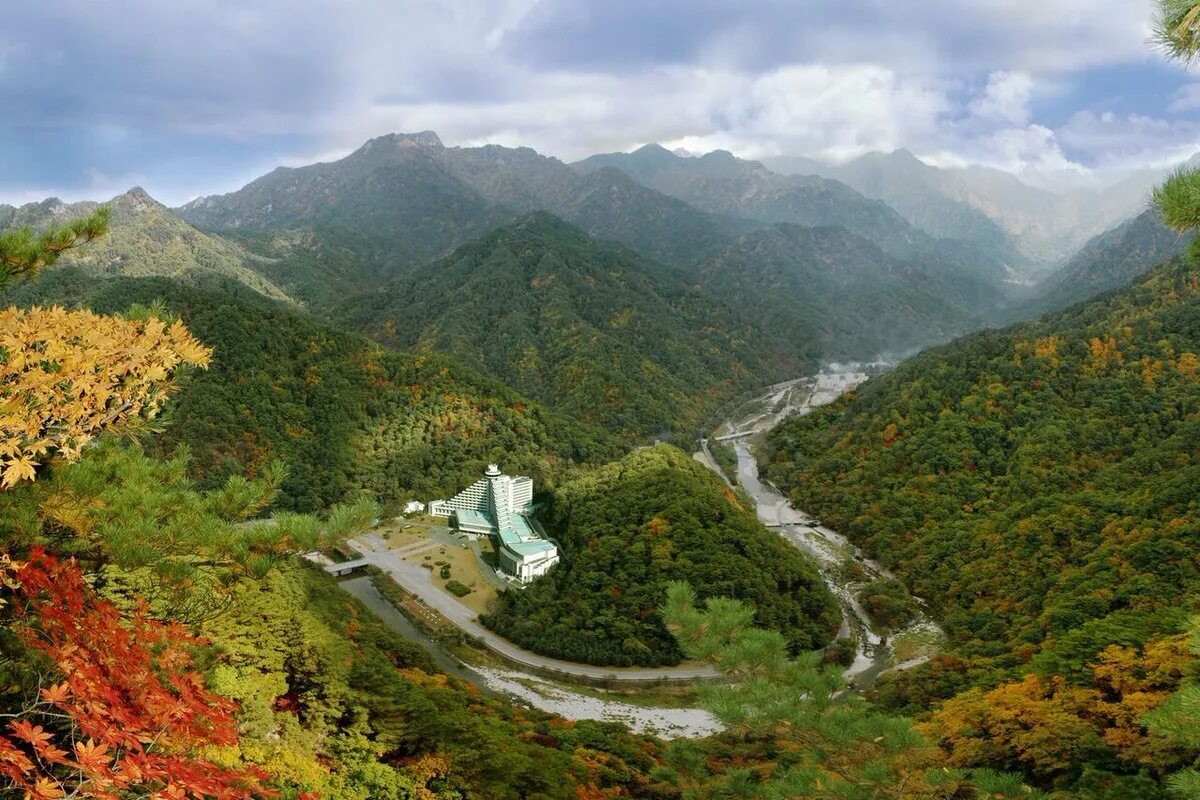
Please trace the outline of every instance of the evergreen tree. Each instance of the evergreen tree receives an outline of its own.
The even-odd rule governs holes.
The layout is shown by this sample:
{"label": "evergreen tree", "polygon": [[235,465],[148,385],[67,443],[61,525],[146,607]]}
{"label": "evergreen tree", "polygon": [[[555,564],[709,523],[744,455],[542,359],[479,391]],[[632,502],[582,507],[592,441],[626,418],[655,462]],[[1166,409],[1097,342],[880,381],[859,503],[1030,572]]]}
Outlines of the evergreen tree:
{"label": "evergreen tree", "polygon": [[[1155,41],[1169,58],[1188,64],[1192,63],[1200,52],[1200,3],[1193,0],[1160,0],[1155,25]],[[1180,233],[1187,233],[1200,228],[1200,169],[1181,168],[1153,193],[1153,200],[1167,226]],[[1193,242],[1192,253],[1200,253],[1200,245]]]}
{"label": "evergreen tree", "polygon": [[731,679],[729,683],[709,684],[699,689],[705,705],[728,727],[727,735],[752,744],[741,747],[737,764],[714,770],[718,758],[698,752],[697,745],[683,741],[669,751],[671,766],[663,776],[683,789],[687,798],[733,797],[778,800],[785,798],[878,798],[1037,797],[1018,777],[986,770],[968,771],[943,767],[940,752],[925,741],[907,718],[879,713],[848,688],[840,672],[822,666],[819,652],[789,658],[786,639],[776,632],[753,627],[754,610],[739,601],[723,598],[710,599],[703,610],[697,607],[695,592],[687,583],[672,583],[661,614],[689,657],[708,660]]}
{"label": "evergreen tree", "polygon": [[108,207],[102,207],[89,216],[75,219],[62,225],[49,227],[39,232],[29,227],[0,232],[0,288],[4,288],[14,280],[33,277],[44,267],[52,265],[67,252],[95,240],[107,232],[110,216]]}
{"label": "evergreen tree", "polygon": [[[1194,682],[1185,685],[1166,702],[1146,715],[1142,721],[1154,733],[1193,753],[1200,752],[1200,684]],[[1188,800],[1200,800],[1200,758],[1195,765],[1175,773],[1168,778],[1167,783],[1173,793]],[[1189,649],[1195,655],[1200,656],[1200,617],[1192,620],[1192,631]]]}

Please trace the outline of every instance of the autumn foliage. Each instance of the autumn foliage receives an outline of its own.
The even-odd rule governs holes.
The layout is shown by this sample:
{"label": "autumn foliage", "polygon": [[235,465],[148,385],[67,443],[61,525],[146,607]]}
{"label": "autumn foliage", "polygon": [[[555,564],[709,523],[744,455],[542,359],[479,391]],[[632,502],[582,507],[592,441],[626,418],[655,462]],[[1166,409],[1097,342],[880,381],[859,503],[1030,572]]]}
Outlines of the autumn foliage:
{"label": "autumn foliage", "polygon": [[34,308],[26,310],[11,307],[0,312],[0,485],[6,488],[35,477],[37,467],[51,455],[72,461],[86,444],[112,425],[154,418],[172,389],[172,375],[182,364],[207,365],[211,351],[199,343],[179,321],[169,325],[159,319],[131,320],[57,308]]}
{"label": "autumn foliage", "polygon": [[50,800],[67,796],[105,799],[134,796],[177,799],[214,797],[224,800],[271,796],[259,771],[226,768],[204,757],[205,748],[236,744],[235,703],[207,690],[190,654],[201,643],[182,626],[149,620],[143,607],[126,619],[110,601],[99,598],[88,585],[73,561],[63,561],[39,551],[26,562],[3,565],[16,630],[26,646],[46,659],[46,679],[0,735],[0,786],[23,791],[27,800]]}

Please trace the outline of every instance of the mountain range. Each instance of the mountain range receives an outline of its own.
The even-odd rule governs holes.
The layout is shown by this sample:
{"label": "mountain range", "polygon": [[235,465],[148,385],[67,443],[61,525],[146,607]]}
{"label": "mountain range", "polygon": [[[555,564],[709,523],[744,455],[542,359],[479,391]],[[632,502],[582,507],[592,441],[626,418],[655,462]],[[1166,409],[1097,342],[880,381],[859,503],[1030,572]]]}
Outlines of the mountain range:
{"label": "mountain range", "polygon": [[344,321],[384,342],[406,348],[444,352],[499,377],[517,389],[581,419],[626,434],[669,431],[682,423],[693,423],[719,399],[758,382],[780,380],[804,362],[791,353],[782,340],[720,300],[689,285],[683,276],[626,248],[601,242],[546,212],[535,212],[408,274],[384,290],[350,302],[340,312]]}
{"label": "mountain range", "polygon": [[[786,168],[824,174],[786,175],[723,151],[692,157],[650,144],[631,153],[600,154],[570,165],[523,147],[446,147],[433,132],[381,135],[338,161],[274,170],[233,193],[196,199],[172,212],[137,188],[112,199],[111,235],[68,263],[101,276],[164,276],[210,288],[221,281],[341,322],[393,346],[444,353],[503,380],[526,394],[628,438],[688,429],[725,398],[753,384],[784,378],[824,361],[907,353],[979,328],[1058,307],[1119,284],[1182,245],[1148,216],[1122,224],[1083,247],[1055,273],[1031,254],[1044,244],[1015,221],[1013,205],[1049,214],[1068,200],[1002,173],[944,170],[927,165],[909,153],[873,154],[835,168],[793,159]],[[0,209],[0,228],[43,224],[94,210],[97,204],[51,201]]]}
{"label": "mountain range", "polygon": [[[768,166],[786,174],[815,174],[842,181],[868,197],[882,199],[915,225],[936,236],[975,242],[995,249],[1039,279],[1055,269],[1093,237],[1143,212],[1151,190],[1171,171],[1171,167],[1139,169],[1111,184],[1085,188],[1074,184],[1033,186],[1006,171],[980,166],[941,168],[926,164],[905,149],[889,153],[869,153],[847,163],[832,165],[810,159],[780,158],[767,160]],[[1197,156],[1181,166],[1197,166]]]}
{"label": "mountain range", "polygon": [[[110,232],[83,252],[66,254],[63,264],[79,266],[99,275],[132,277],[165,276],[189,281],[199,278],[220,278],[246,286],[267,297],[290,301],[289,295],[268,277],[270,262],[221,237],[208,235],[183,221],[176,213],[154,200],[141,187],[135,187],[105,203],[111,210]],[[94,202],[66,203],[53,198],[40,202],[16,207],[0,205],[0,229],[27,226],[38,228],[91,213],[101,204]]]}

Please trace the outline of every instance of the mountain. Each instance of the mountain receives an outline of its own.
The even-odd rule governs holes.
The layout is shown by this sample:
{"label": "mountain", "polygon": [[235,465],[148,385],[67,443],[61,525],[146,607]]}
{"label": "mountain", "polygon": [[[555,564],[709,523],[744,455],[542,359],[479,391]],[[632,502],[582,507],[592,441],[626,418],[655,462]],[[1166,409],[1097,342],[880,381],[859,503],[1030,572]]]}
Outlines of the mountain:
{"label": "mountain", "polygon": [[708,212],[766,223],[794,223],[810,227],[840,226],[859,234],[892,253],[908,253],[925,238],[885,204],[864,197],[840,182],[814,176],[784,176],[766,169],[761,163],[736,158],[728,151],[714,151],[699,157],[681,157],[656,144],[650,144],[630,153],[614,153],[595,155],[571,165],[583,174],[607,167],[618,168],[642,184]]}
{"label": "mountain", "polygon": [[882,251],[879,247],[843,228],[813,228],[782,224],[748,233],[697,268],[697,285],[755,318],[764,328],[782,335],[802,353],[813,359],[872,359],[885,352],[899,354],[979,328],[983,324],[969,309],[973,303],[955,294],[946,281],[934,280],[920,268]]}
{"label": "mountain", "polygon": [[768,436],[768,474],[801,507],[850,537],[896,572],[916,594],[928,600],[951,638],[946,656],[881,683],[880,697],[897,705],[923,709],[959,692],[964,704],[999,685],[996,703],[1029,673],[1093,692],[1106,692],[1103,675],[1092,666],[1110,644],[1146,653],[1175,633],[1192,606],[1184,599],[1200,588],[1200,493],[1200,266],[1180,259],[1158,267],[1127,287],[1033,322],[973,335],[921,354],[827,409],[785,422]]}
{"label": "mountain", "polygon": [[[1107,183],[1064,175],[1031,184],[1006,171],[980,166],[941,168],[926,164],[906,150],[889,153],[870,153],[846,164],[826,164],[809,159],[788,157],[768,160],[768,165],[787,174],[813,174],[841,180],[866,195],[886,201],[915,225],[936,236],[973,241],[999,250],[1008,261],[1026,269],[1033,278],[1064,262],[1090,239],[1144,211],[1151,191],[1172,169],[1163,167],[1139,169]],[[1185,162],[1184,166],[1197,166],[1200,155]],[[997,226],[1005,240],[994,239]]]}
{"label": "mountain", "polygon": [[722,220],[639,185],[618,173],[583,177],[559,161],[529,149],[489,145],[475,148],[445,147],[431,131],[415,134],[391,134],[373,139],[341,160],[295,168],[279,168],[228,195],[199,198],[178,209],[183,218],[204,229],[219,232],[272,259],[268,274],[297,295],[324,307],[351,293],[368,291],[501,225],[510,224],[525,214],[540,210],[553,212],[596,236],[617,241],[679,266],[692,262],[725,240],[754,226],[732,220]]}
{"label": "mountain", "polygon": [[621,452],[612,436],[554,411],[442,355],[397,352],[333,327],[295,309],[230,285],[204,286],[161,278],[111,278],[102,282],[77,267],[55,267],[44,272],[37,283],[14,287],[5,293],[5,302],[20,305],[56,303],[90,308],[102,313],[120,313],[134,304],[156,305],[180,317],[198,339],[215,350],[211,366],[187,376],[166,417],[167,425],[153,441],[157,453],[168,456],[181,444],[189,450],[191,472],[205,488],[221,485],[230,475],[259,474],[273,459],[289,467],[279,503],[286,508],[313,510],[368,492],[390,508],[408,499],[445,495],[477,476],[487,463],[499,461],[545,482],[572,463],[610,459]]}
{"label": "mountain", "polygon": [[994,220],[978,208],[949,196],[940,185],[940,170],[924,163],[907,150],[897,150],[890,154],[870,153],[845,164],[830,167],[816,162],[787,164],[790,169],[813,169],[812,173],[838,179],[868,197],[884,201],[912,224],[934,237],[962,241],[991,252],[1011,267],[1013,280],[1021,280],[1033,265],[1019,250],[1015,239]]}
{"label": "mountain", "polygon": [[1126,284],[1138,275],[1155,265],[1183,253],[1192,237],[1182,236],[1163,225],[1156,210],[1147,211],[1092,239],[1058,270],[1050,275],[1033,290],[1030,308],[1043,311],[1060,309],[1080,300]]}
{"label": "mountain", "polygon": [[840,181],[813,175],[780,175],[758,162],[740,159],[725,151],[714,151],[699,157],[681,157],[654,143],[630,153],[612,153],[593,156],[571,165],[583,174],[607,167],[620,169],[644,185],[708,212],[767,224],[788,223],[811,227],[843,227],[873,243],[891,256],[929,263],[931,273],[951,274],[979,285],[972,293],[982,299],[980,311],[989,312],[1002,302],[1013,268],[1003,260],[1003,255],[976,244],[937,238],[909,223],[886,203],[866,197]]}
{"label": "mountain", "polygon": [[756,625],[783,632],[793,650],[809,651],[829,643],[841,622],[838,607],[810,558],[761,525],[752,510],[746,509],[720,479],[682,452],[667,444],[639,451],[566,482],[555,493],[544,516],[549,529],[563,547],[565,561],[523,591],[504,593],[502,608],[481,620],[495,631],[535,651],[556,657],[607,665],[654,665],[679,663],[682,653],[655,610],[662,605],[669,581],[686,580],[706,597],[741,598],[754,608]]}
{"label": "mountain", "polygon": [[[696,270],[719,261],[726,263],[740,238],[777,223],[844,227],[875,243],[881,253],[877,279],[867,275],[864,263],[840,264],[836,252],[820,251],[830,274],[845,271],[868,283],[877,280],[897,286],[898,321],[907,316],[894,335],[878,324],[868,334],[824,319],[803,335],[790,337],[802,359],[820,359],[825,344],[831,352],[895,351],[935,341],[997,316],[1006,294],[1007,267],[991,256],[978,256],[979,246],[934,239],[905,221],[884,203],[866,198],[839,182],[816,178],[788,178],[721,152],[690,159],[651,146],[629,155],[597,156],[573,168],[525,147],[445,147],[433,133],[382,135],[337,162],[274,171],[232,194],[196,200],[179,210],[189,221],[263,255],[262,272],[294,295],[325,309],[339,305],[347,295],[370,294],[500,225],[510,225],[533,211],[550,211],[594,237],[626,245],[651,258],[642,268],[678,285],[681,276],[662,270],[664,264],[687,274],[693,283],[708,284]],[[752,312],[776,300],[758,295],[752,279],[740,282],[740,295],[729,302]],[[752,265],[751,274],[793,269],[795,257],[784,253],[784,264]],[[811,287],[791,283],[803,306],[813,308]],[[936,317],[926,326],[908,308],[915,305]],[[903,298],[902,275],[913,281],[912,298]],[[852,304],[852,282],[841,296]],[[950,307],[916,296],[928,294]],[[860,258],[856,245],[846,259]]]}
{"label": "mountain", "polygon": [[[222,238],[203,233],[182,220],[171,210],[154,200],[139,186],[106,202],[112,214],[109,233],[79,253],[68,254],[62,261],[104,276],[118,275],[131,277],[164,276],[192,280],[217,278],[235,281],[271,298],[289,301],[289,295],[263,274],[265,260]],[[0,229],[27,226],[37,227],[89,214],[101,204],[90,202],[67,204],[55,198],[18,207],[0,206]]]}
{"label": "mountain", "polygon": [[344,320],[387,344],[446,353],[502,379],[510,386],[578,419],[633,437],[679,429],[696,423],[718,400],[739,389],[794,374],[802,365],[782,342],[718,300],[689,286],[683,276],[626,248],[603,243],[543,211],[491,233],[403,277],[383,291],[351,301],[339,311]]}

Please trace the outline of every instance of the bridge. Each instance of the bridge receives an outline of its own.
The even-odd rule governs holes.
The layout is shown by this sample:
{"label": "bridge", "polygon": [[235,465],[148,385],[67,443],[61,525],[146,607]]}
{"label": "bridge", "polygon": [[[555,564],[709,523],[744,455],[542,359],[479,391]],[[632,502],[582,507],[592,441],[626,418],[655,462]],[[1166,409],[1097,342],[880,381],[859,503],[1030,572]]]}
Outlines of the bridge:
{"label": "bridge", "polygon": [[371,563],[365,558],[360,558],[354,560],[338,563],[321,564],[324,570],[334,576],[340,576],[364,569]]}

